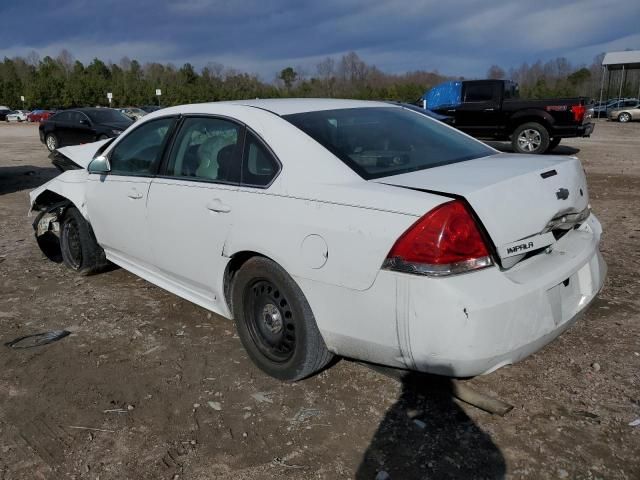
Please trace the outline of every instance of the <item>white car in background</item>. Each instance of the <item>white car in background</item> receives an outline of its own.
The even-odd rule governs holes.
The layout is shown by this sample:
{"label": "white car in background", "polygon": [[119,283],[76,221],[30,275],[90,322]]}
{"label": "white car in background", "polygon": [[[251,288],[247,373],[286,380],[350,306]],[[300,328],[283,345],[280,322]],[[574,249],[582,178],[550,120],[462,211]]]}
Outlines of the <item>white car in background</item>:
{"label": "white car in background", "polygon": [[27,120],[28,111],[18,110],[16,110],[11,113],[7,114],[6,119],[7,122],[23,122]]}
{"label": "white car in background", "polygon": [[135,121],[139,120],[141,118],[147,114],[148,113],[139,108],[133,107],[127,107],[125,108],[120,108],[119,111],[131,119]]}
{"label": "white car in background", "polygon": [[226,102],[172,107],[147,115],[115,139],[57,150],[78,166],[31,192],[32,211],[39,212],[33,227],[45,252],[58,240],[65,265],[81,273],[96,272],[110,261],[157,285],[222,316],[234,319],[240,338],[253,361],[268,374],[283,380],[299,380],[325,367],[334,354],[395,367],[463,377],[487,373],[537,351],[573,324],[601,289],[607,269],[598,248],[602,229],[590,207],[585,175],[579,160],[572,157],[503,154],[421,113],[387,103],[324,99],[284,99]]}

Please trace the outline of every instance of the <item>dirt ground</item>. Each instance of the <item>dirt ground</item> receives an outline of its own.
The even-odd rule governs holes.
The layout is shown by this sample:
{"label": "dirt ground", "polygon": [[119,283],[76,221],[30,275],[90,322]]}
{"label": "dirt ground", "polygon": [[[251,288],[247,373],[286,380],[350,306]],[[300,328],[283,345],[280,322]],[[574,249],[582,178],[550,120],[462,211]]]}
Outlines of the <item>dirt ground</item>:
{"label": "dirt ground", "polygon": [[586,168],[593,208],[604,226],[603,252],[610,269],[605,289],[586,314],[573,328],[535,355],[518,364],[469,381],[472,386],[515,405],[506,417],[493,416],[452,399],[441,382],[413,374],[400,383],[360,364],[343,360],[319,375],[295,384],[284,384],[263,375],[250,363],[231,324],[120,269],[84,278],[44,258],[35,243],[28,213],[28,191],[56,175],[33,125],[0,125],[0,341],[4,343],[22,335],[65,328],[73,334],[47,346],[17,351],[0,344],[0,479],[237,479],[388,478],[396,479],[433,478],[640,479],[640,427],[628,425],[640,416],[640,124],[615,124],[599,121],[592,138],[564,141],[556,153],[578,155]]}

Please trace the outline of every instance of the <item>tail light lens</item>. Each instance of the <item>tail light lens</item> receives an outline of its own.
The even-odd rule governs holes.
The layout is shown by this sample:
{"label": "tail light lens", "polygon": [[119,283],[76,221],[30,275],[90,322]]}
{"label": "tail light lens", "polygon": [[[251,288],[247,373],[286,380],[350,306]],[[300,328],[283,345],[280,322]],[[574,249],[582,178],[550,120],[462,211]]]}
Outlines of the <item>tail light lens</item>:
{"label": "tail light lens", "polygon": [[586,106],[582,105],[574,105],[570,107],[574,117],[575,122],[581,123],[583,121],[586,111]]}
{"label": "tail light lens", "polygon": [[435,276],[441,276],[462,273],[494,265],[487,247],[474,219],[462,200],[455,200],[441,205],[428,212],[409,228],[395,243],[383,264],[383,268],[411,273]]}

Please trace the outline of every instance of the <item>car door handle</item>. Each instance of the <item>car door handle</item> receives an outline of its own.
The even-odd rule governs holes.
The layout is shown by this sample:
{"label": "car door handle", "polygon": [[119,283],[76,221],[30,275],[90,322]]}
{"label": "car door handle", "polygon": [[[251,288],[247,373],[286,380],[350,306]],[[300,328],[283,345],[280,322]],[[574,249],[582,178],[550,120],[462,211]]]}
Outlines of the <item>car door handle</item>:
{"label": "car door handle", "polygon": [[231,207],[230,206],[225,204],[219,199],[213,199],[206,204],[206,208],[211,211],[222,213],[227,213],[231,211]]}
{"label": "car door handle", "polygon": [[139,192],[134,189],[135,190],[131,190],[128,194],[128,197],[132,199],[141,199],[143,196],[143,194]]}
{"label": "car door handle", "polygon": [[493,108],[487,108],[483,110],[486,112],[490,112],[496,110]]}

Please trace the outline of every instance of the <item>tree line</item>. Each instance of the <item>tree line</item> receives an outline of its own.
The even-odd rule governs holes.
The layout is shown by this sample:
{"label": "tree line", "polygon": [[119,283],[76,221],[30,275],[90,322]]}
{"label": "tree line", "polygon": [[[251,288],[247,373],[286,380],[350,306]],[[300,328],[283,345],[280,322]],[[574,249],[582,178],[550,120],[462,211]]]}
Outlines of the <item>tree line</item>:
{"label": "tree line", "polygon": [[[21,96],[25,97],[24,108],[65,108],[83,106],[108,106],[107,91],[113,94],[112,106],[151,105],[160,103],[164,106],[189,103],[252,98],[297,97],[326,97],[387,100],[413,102],[420,98],[426,90],[443,81],[462,78],[442,75],[436,71],[418,70],[401,74],[386,73],[364,61],[354,51],[337,58],[328,57],[316,65],[311,73],[300,67],[286,67],[269,83],[256,75],[229,68],[217,63],[210,63],[198,70],[188,62],[179,67],[169,63],[142,63],[125,57],[117,63],[106,62],[97,58],[86,65],[75,59],[70,52],[63,50],[56,58],[47,56],[42,59],[34,52],[25,57],[4,58],[0,65],[0,104],[15,108],[22,108]],[[497,65],[490,66],[487,73],[487,78],[511,78],[520,84],[522,96],[532,98],[584,95],[596,97],[599,90],[601,56],[588,66],[575,66],[563,57],[544,63],[525,64],[507,70]],[[156,88],[162,91],[161,97],[155,97]]]}

